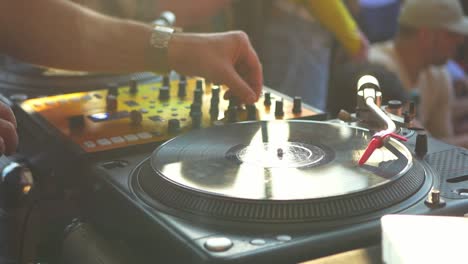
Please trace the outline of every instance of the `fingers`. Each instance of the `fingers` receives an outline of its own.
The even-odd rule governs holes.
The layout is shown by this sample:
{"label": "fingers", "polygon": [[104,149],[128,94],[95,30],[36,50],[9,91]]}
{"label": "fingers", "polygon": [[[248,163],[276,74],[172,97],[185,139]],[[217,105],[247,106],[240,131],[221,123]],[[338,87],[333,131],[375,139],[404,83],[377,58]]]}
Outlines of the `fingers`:
{"label": "fingers", "polygon": [[231,90],[225,94],[225,97],[232,94],[240,98],[245,103],[251,104],[257,101],[261,94],[263,82],[262,67],[256,53],[251,45],[247,35],[241,31],[236,33],[237,46],[235,59],[232,65],[227,67],[224,77],[225,78],[224,82]]}
{"label": "fingers", "polygon": [[13,112],[10,107],[9,107],[3,103],[0,102],[0,118],[2,118],[6,120],[7,121],[11,122],[14,126],[16,129],[17,125],[16,119]]}
{"label": "fingers", "polygon": [[250,87],[240,76],[233,66],[229,67],[229,65],[222,74],[221,78],[224,82],[230,88],[229,94],[232,94],[240,98],[241,101],[248,104],[254,104],[258,98],[257,96]]}
{"label": "fingers", "polygon": [[256,95],[257,99],[258,99],[261,93],[263,84],[263,80],[262,67],[260,62],[258,56],[248,40],[246,38],[247,43],[246,48],[243,53],[240,54],[239,60],[236,66],[240,75],[247,83],[251,88]]}
{"label": "fingers", "polygon": [[11,122],[5,119],[0,119],[0,136],[1,140],[0,145],[0,151],[2,151],[2,154],[9,155],[14,153],[18,144],[18,136],[16,132],[16,128],[14,124]]}
{"label": "fingers", "polygon": [[1,154],[9,155],[15,152],[18,142],[18,136],[16,130],[17,124],[16,119],[11,109],[6,105],[0,102],[0,150]]}

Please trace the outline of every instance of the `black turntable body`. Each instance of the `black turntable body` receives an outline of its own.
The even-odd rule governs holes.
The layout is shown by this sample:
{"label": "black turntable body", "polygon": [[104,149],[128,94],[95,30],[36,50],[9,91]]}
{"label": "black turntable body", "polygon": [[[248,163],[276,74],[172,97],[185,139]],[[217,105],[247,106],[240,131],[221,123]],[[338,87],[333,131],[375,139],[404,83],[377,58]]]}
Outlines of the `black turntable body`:
{"label": "black turntable body", "polygon": [[[468,151],[436,140],[420,132],[402,128],[398,132],[409,139],[404,143],[392,138],[372,154],[365,164],[359,166],[358,161],[375,133],[358,124],[339,121],[285,120],[283,111],[273,111],[260,101],[254,116],[272,117],[271,121],[256,121],[219,123],[209,119],[208,110],[204,115],[211,127],[195,127],[176,136],[165,122],[163,132],[175,137],[164,142],[148,141],[161,136],[160,131],[143,130],[145,122],[159,125],[164,118],[151,118],[152,111],[161,115],[155,103],[151,109],[150,98],[139,97],[130,102],[124,97],[121,104],[131,110],[148,103],[146,110],[140,109],[140,122],[129,128],[128,115],[120,119],[94,120],[86,113],[78,119],[64,115],[73,112],[74,97],[40,98],[29,105],[21,104],[24,99],[18,92],[31,95],[63,93],[67,91],[92,90],[111,83],[121,83],[121,96],[130,96],[132,87],[125,84],[131,79],[151,83],[162,93],[161,77],[146,74],[121,77],[91,76],[84,78],[69,76],[44,77],[43,71],[39,75],[19,73],[15,70],[6,70],[0,77],[0,85],[6,88],[17,114],[21,142],[20,151],[39,173],[37,181],[49,191],[48,183],[53,181],[56,189],[77,190],[85,205],[81,217],[105,234],[125,242],[136,258],[130,263],[296,263],[339,252],[380,243],[380,218],[386,214],[427,214],[461,216],[468,212]],[[102,147],[102,152],[89,152],[70,138],[77,134],[63,135],[63,131],[79,128],[83,131],[83,124],[92,124],[86,128],[103,130],[90,145],[88,133],[80,134],[86,147]],[[83,107],[90,96],[106,110],[105,102],[113,106],[115,102],[98,96],[105,93],[116,97],[115,89],[93,91],[92,96],[79,94]],[[175,94],[169,100],[168,115],[193,109]],[[68,124],[69,128],[61,130],[50,121],[57,117],[56,112],[65,116],[59,125]],[[126,122],[126,128],[135,132],[130,136],[112,127],[119,122]],[[212,95],[202,91],[203,98],[208,99],[201,112],[208,109]],[[278,107],[288,102],[295,107],[292,98],[276,101]],[[292,109],[290,116],[300,116],[300,106]],[[67,111],[40,112],[53,106]],[[230,111],[237,108],[227,106],[227,117]],[[118,138],[113,132],[123,133]],[[173,80],[179,86],[182,80]]]}
{"label": "black turntable body", "polygon": [[409,141],[404,144],[392,139],[381,149],[374,153],[365,165],[359,166],[356,162],[371,136],[369,131],[339,122],[283,121],[279,122],[246,122],[196,131],[178,137],[162,145],[151,154],[146,153],[116,156],[111,159],[98,160],[90,165],[97,180],[93,199],[95,220],[99,226],[112,230],[131,240],[145,258],[144,264],[160,258],[169,263],[295,263],[380,242],[380,217],[386,214],[428,214],[462,216],[468,211],[467,188],[467,153],[465,149],[454,147],[433,139],[428,139],[428,151],[422,158],[415,155],[417,132],[406,132]]}

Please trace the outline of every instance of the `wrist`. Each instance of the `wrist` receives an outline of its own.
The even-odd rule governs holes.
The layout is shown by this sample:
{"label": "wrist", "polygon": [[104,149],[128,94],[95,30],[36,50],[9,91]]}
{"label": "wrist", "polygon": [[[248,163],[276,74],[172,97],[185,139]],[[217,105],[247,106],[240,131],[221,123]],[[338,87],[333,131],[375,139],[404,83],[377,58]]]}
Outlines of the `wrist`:
{"label": "wrist", "polygon": [[169,62],[169,46],[172,41],[173,35],[175,31],[171,28],[156,25],[153,29],[150,36],[149,41],[147,56],[150,69],[156,72],[163,73],[168,73],[171,69]]}

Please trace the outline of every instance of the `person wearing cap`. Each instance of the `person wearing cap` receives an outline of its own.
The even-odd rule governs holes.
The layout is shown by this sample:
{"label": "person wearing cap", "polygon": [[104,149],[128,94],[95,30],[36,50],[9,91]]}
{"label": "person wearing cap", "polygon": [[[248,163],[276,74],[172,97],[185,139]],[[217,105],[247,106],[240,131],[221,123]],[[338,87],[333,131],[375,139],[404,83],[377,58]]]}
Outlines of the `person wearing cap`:
{"label": "person wearing cap", "polygon": [[458,46],[463,42],[464,36],[468,34],[468,18],[464,16],[459,0],[406,0],[402,7],[399,18],[398,32],[394,40],[372,45],[369,54],[369,61],[384,66],[399,77],[407,94],[418,104],[417,113],[417,119],[434,137],[445,140],[450,143],[462,146],[468,146],[468,135],[454,136],[454,128],[452,120],[452,105],[454,101],[453,89],[451,81],[445,66],[449,59],[454,57]]}

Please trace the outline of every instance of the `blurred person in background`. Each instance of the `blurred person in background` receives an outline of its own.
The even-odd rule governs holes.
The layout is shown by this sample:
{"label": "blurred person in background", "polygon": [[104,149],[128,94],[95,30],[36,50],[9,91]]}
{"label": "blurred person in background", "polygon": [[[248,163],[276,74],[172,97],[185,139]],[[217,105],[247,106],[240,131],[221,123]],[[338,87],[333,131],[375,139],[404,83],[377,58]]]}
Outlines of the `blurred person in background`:
{"label": "blurred person in background", "polygon": [[395,73],[399,78],[409,98],[418,103],[417,110],[417,120],[435,137],[460,146],[468,146],[468,135],[455,135],[453,120],[454,89],[451,79],[445,66],[449,59],[454,57],[458,48],[464,40],[464,36],[468,35],[468,18],[464,16],[459,0],[405,0],[399,18],[398,32],[394,40],[372,45],[369,54],[369,61],[384,66],[390,71]]}
{"label": "blurred person in background", "polygon": [[367,57],[368,40],[362,33],[341,0],[307,0],[303,1],[295,0],[277,0],[272,2],[271,12],[266,22],[260,55],[264,68],[265,83],[272,88],[291,96],[301,96],[304,102],[325,111],[326,105],[330,66],[335,37],[349,56],[356,60],[363,60]]}

